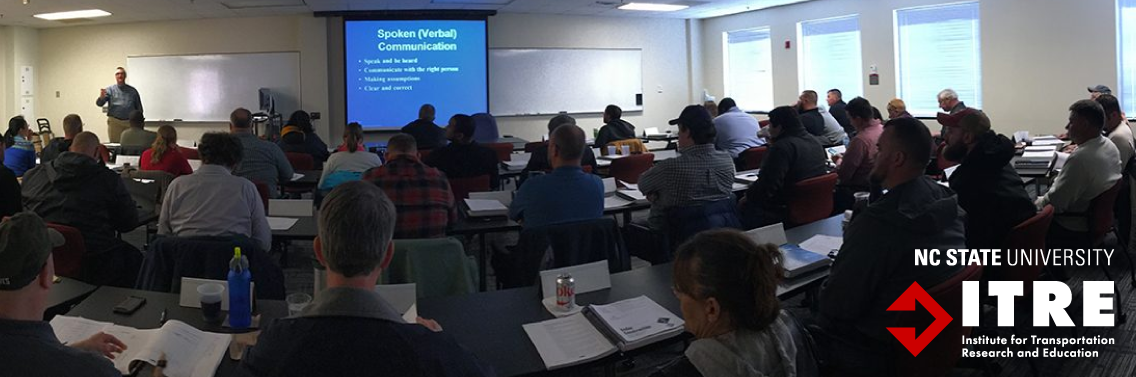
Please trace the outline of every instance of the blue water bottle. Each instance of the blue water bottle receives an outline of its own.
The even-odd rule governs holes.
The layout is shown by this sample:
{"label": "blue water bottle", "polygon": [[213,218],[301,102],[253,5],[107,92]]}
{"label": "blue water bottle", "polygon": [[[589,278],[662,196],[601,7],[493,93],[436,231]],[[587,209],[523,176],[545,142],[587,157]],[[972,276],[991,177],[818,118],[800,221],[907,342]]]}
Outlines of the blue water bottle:
{"label": "blue water bottle", "polygon": [[230,262],[230,270],[228,274],[229,308],[229,324],[232,329],[244,329],[251,326],[251,303],[250,296],[251,274],[248,268],[248,258],[242,255],[240,247],[236,247],[234,251],[234,256]]}

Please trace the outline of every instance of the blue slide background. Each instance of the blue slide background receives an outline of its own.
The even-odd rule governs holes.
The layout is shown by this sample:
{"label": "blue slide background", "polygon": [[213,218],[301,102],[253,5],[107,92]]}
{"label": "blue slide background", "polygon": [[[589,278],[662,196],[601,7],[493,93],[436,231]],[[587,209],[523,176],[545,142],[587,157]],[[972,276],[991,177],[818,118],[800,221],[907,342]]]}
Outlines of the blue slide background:
{"label": "blue slide background", "polygon": [[[488,111],[485,21],[446,20],[390,21],[345,21],[345,41],[347,122],[360,122],[365,129],[397,129],[416,119],[418,108],[425,103],[433,104],[437,110],[436,123],[444,127],[453,114],[471,114]],[[416,32],[420,29],[457,30],[457,39],[443,38],[399,38],[381,39],[376,35],[379,29],[387,31],[404,30]],[[378,45],[383,42],[390,44],[409,44],[442,42],[456,44],[457,51],[379,51]],[[368,73],[363,70],[396,67],[457,67],[459,72]],[[387,77],[420,77],[422,81],[406,82],[367,82],[365,78]],[[413,90],[366,90],[366,88],[411,86]],[[365,60],[397,59],[392,64],[367,64]],[[416,59],[418,63],[397,63],[402,59]]]}

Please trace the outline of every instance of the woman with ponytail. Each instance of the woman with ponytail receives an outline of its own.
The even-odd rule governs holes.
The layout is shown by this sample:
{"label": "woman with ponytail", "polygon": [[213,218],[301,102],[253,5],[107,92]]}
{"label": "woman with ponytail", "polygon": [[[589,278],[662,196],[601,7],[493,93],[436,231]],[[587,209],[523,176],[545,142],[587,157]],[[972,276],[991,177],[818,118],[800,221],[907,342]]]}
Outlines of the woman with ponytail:
{"label": "woman with ponytail", "polygon": [[22,177],[25,172],[35,167],[36,157],[36,152],[31,140],[33,135],[28,123],[22,116],[17,116],[10,119],[7,129],[4,134],[4,144],[5,148],[4,153],[3,164],[9,169],[18,177]]}
{"label": "woman with ponytail", "polygon": [[798,350],[792,336],[791,319],[782,314],[776,290],[783,273],[779,248],[771,244],[759,245],[737,230],[714,230],[697,234],[678,248],[673,265],[674,292],[679,299],[686,329],[695,338],[681,358],[660,369],[655,375],[663,377],[678,376],[752,376],[797,377],[796,355]]}
{"label": "woman with ponytail", "polygon": [[336,186],[344,182],[357,180],[361,179],[362,173],[368,170],[382,165],[382,161],[378,155],[365,150],[362,146],[363,135],[361,124],[353,122],[347,125],[343,135],[343,145],[347,146],[344,151],[336,152],[328,159],[319,182],[318,187],[321,192],[328,192]]}
{"label": "woman with ponytail", "polygon": [[140,159],[140,169],[146,171],[164,171],[176,177],[184,175],[192,174],[193,170],[188,161],[180,152],[177,143],[177,136],[176,129],[169,125],[163,125],[158,128],[158,136],[151,145],[150,149],[144,151]]}

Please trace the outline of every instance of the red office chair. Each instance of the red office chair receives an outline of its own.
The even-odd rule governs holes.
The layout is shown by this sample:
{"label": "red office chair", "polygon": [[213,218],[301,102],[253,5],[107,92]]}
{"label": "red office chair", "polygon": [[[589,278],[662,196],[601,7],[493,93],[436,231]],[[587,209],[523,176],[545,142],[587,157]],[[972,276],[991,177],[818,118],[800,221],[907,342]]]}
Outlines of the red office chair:
{"label": "red office chair", "polygon": [[784,191],[785,199],[788,211],[784,222],[787,228],[793,227],[821,220],[830,216],[833,210],[833,194],[837,180],[837,174],[830,173],[797,182]]}
{"label": "red office chair", "polygon": [[524,148],[524,152],[527,153],[531,153],[535,151],[541,147],[547,145],[548,141],[543,141],[541,142],[530,142],[525,144]]}
{"label": "red office chair", "polygon": [[300,171],[315,170],[315,165],[314,158],[310,154],[293,152],[284,152],[290,164],[295,171]]}
{"label": "red office chair", "polygon": [[200,156],[197,149],[178,146],[179,152],[187,159],[200,160]]}
{"label": "red office chair", "polygon": [[[978,281],[982,274],[982,266],[972,264],[946,281],[927,289],[928,294],[953,318],[942,331],[919,353],[918,357],[913,357],[907,349],[897,341],[893,345],[894,358],[898,376],[947,376],[961,357],[959,351],[962,347],[962,338],[970,334],[971,328],[962,326],[962,299],[963,281]],[[927,328],[934,320],[928,312],[920,310],[898,312],[893,323],[889,327],[913,327],[921,330]]]}
{"label": "red office chair", "polygon": [[760,120],[759,123],[759,127],[765,127],[769,125],[770,125],[771,121],[767,119],[763,120]]}
{"label": "red office chair", "polygon": [[949,160],[944,157],[947,146],[945,142],[939,145],[938,147],[936,163],[939,171],[941,171],[956,165],[958,165],[958,162]]}
{"label": "red office chair", "polygon": [[741,153],[739,157],[743,160],[742,170],[751,170],[760,168],[764,158],[764,156],[768,151],[768,146],[761,146],[749,148]]}
{"label": "red office chair", "polygon": [[[1115,203],[1124,181],[1118,180],[1111,188],[1100,194],[1092,200],[1086,214],[1088,222],[1091,245],[1095,247],[1103,243],[1107,234],[1113,231],[1115,215]],[[1124,310],[1124,301],[1121,290],[1117,287],[1115,296],[1116,302],[1115,306],[1117,323],[1126,323],[1126,317]],[[1101,265],[1101,269],[1106,274],[1106,279],[1112,281],[1116,284],[1108,270],[1108,266]],[[1136,280],[1136,272],[1133,268],[1129,258],[1129,271],[1132,278]],[[1118,250],[1127,257],[1127,250]],[[1121,231],[1129,231],[1125,229]]]}
{"label": "red office chair", "polygon": [[64,239],[64,244],[53,249],[52,253],[55,267],[55,274],[61,276],[78,279],[83,279],[82,272],[82,261],[86,251],[84,240],[80,231],[76,228],[64,225],[52,223],[47,223],[47,226],[57,231],[63,235]]}
{"label": "red office chair", "polygon": [[98,148],[98,152],[102,162],[108,162],[112,161],[111,158],[109,149],[104,145],[100,144]]}
{"label": "red office chair", "polygon": [[641,154],[634,154],[613,160],[609,168],[609,175],[621,181],[635,184],[639,182],[639,177],[653,166],[654,160],[654,154],[650,153],[643,153]]}
{"label": "red office chair", "polygon": [[268,185],[264,183],[258,182],[253,182],[256,186],[258,193],[261,198],[264,208],[265,215],[269,212],[269,207],[270,191]]}
{"label": "red office chair", "polygon": [[455,202],[459,202],[469,197],[469,192],[479,192],[490,191],[490,175],[482,175],[468,178],[448,178],[455,201]]}
{"label": "red office chair", "polygon": [[[1048,205],[1035,215],[1012,228],[1003,243],[1008,250],[1017,249],[1046,249],[1045,239],[1055,212],[1053,205]],[[1025,285],[1024,295],[1018,298],[1030,297],[1032,292],[1032,282],[1037,280],[1044,266],[1027,266],[1003,266],[989,267],[984,280],[1017,281],[1023,281]]]}
{"label": "red office chair", "polygon": [[499,162],[511,161],[511,155],[513,151],[513,143],[486,143],[482,145],[484,145],[492,149],[496,152]]}

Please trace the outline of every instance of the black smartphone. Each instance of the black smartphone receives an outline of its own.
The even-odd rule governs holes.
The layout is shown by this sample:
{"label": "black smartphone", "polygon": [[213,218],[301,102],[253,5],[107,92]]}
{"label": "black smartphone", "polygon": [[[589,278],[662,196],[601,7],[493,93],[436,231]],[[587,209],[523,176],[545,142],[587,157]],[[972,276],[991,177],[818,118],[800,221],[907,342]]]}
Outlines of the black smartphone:
{"label": "black smartphone", "polygon": [[134,296],[130,296],[122,302],[114,307],[113,312],[119,314],[123,314],[128,315],[133,313],[146,303],[146,299],[142,297]]}

